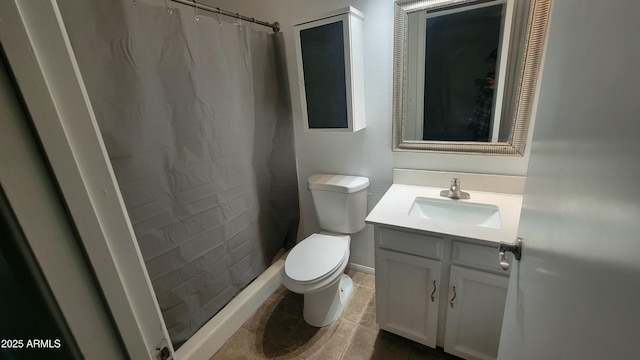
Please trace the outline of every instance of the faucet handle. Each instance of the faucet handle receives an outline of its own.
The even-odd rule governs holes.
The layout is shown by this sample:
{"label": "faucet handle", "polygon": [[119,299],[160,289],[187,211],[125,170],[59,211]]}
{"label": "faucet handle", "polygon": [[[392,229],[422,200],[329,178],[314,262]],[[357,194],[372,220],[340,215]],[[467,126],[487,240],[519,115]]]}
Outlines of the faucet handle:
{"label": "faucet handle", "polygon": [[449,189],[447,190],[443,190],[440,192],[440,196],[445,197],[447,197],[453,199],[468,199],[470,198],[470,194],[466,192],[461,191],[460,186],[460,182],[458,178],[454,177],[451,181],[451,185]]}

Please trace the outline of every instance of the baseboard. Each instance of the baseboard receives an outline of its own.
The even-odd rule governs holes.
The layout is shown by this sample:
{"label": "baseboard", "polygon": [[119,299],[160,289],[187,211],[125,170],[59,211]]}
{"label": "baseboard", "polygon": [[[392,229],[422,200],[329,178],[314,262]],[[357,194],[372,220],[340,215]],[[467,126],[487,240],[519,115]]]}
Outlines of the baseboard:
{"label": "baseboard", "polygon": [[349,263],[348,266],[348,268],[356,271],[364,273],[369,274],[375,275],[375,268],[370,267],[358,264],[353,263]]}

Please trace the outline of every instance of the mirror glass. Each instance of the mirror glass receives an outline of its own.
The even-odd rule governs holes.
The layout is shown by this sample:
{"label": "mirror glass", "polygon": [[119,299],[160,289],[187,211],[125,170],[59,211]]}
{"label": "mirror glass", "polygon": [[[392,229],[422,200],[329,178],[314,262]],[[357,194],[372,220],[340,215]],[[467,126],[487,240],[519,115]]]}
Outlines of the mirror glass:
{"label": "mirror glass", "polygon": [[548,0],[432,0],[428,1],[398,0],[395,5],[394,82],[394,150],[418,150],[446,152],[478,153],[523,156],[531,108],[549,11]]}

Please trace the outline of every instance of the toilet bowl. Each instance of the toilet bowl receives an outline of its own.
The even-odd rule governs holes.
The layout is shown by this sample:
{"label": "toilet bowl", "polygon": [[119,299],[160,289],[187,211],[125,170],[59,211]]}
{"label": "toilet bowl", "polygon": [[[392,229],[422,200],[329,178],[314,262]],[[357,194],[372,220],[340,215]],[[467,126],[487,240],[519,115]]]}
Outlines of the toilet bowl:
{"label": "toilet bowl", "polygon": [[353,287],[352,280],[343,272],[348,264],[350,236],[324,233],[316,233],[301,241],[288,255],[284,265],[283,284],[290,290],[304,295],[304,304],[303,315],[306,322],[312,326],[321,327],[328,325],[337,319],[340,315],[352,293]]}
{"label": "toilet bowl", "polygon": [[304,306],[303,313],[305,321],[312,326],[322,327],[330,324],[340,316],[353,291],[353,282],[344,272],[349,260],[350,250],[350,234],[362,230],[365,225],[367,189],[370,181],[364,177],[344,175],[316,174],[309,178],[308,183],[319,223],[323,231],[313,234],[301,241],[289,252],[285,261],[283,277],[283,284],[290,290],[304,295]]}

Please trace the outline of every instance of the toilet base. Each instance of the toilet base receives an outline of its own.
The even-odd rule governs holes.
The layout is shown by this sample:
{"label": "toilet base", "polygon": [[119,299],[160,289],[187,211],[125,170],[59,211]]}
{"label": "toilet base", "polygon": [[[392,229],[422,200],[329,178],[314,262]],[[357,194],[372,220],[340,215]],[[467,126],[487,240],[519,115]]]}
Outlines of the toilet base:
{"label": "toilet base", "polygon": [[351,278],[345,274],[342,274],[339,280],[329,287],[319,291],[304,294],[304,302],[303,315],[306,322],[310,325],[316,327],[321,327],[329,325],[341,315],[346,304],[353,292],[353,282]]}

